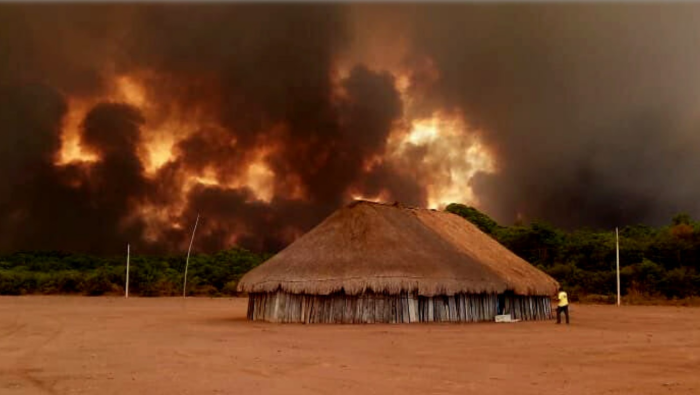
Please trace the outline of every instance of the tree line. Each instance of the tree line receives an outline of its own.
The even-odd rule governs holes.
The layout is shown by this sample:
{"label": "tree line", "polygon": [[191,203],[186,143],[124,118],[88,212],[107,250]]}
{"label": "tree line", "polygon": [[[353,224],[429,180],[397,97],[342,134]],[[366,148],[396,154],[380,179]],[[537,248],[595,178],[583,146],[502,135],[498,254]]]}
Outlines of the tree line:
{"label": "tree line", "polygon": [[[445,209],[468,220],[519,256],[551,275],[565,287],[574,301],[582,296],[593,297],[600,301],[613,301],[616,294],[615,230],[601,230],[583,229],[566,231],[541,222],[503,226],[475,208],[460,204],[451,204]],[[666,226],[656,227],[633,225],[619,228],[622,294],[653,297],[682,298],[700,295],[700,223],[686,214],[677,214]],[[79,294],[90,295],[123,294],[125,281],[125,256],[103,257],[71,253],[30,251],[0,255],[0,295],[42,294]],[[196,254],[191,256],[188,271],[188,295],[235,295],[238,280],[248,271],[271,257],[270,253],[256,253],[240,248],[234,248],[214,254]],[[161,256],[136,255],[131,257],[130,274],[130,293],[142,296],[170,296],[181,295],[185,262],[185,255]]]}
{"label": "tree line", "polygon": [[[461,204],[450,204],[445,210],[464,217],[519,256],[547,273],[560,282],[574,300],[584,296],[596,296],[598,300],[612,302],[616,295],[616,239],[614,229],[605,230],[582,229],[570,231],[559,229],[549,224],[540,222],[502,226],[485,214],[472,207]],[[625,226],[619,229],[619,247],[621,294],[648,297],[683,298],[700,295],[700,222],[693,220],[688,214],[682,213],[674,216],[667,225],[659,227],[640,225]]]}
{"label": "tree line", "polygon": [[[19,252],[0,256],[0,295],[49,294],[81,294],[94,296],[109,294],[123,294],[126,280],[125,256],[113,257],[102,257],[60,252]],[[215,296],[235,294],[237,282],[245,273],[269,258],[271,254],[260,254],[239,248],[234,248],[211,255],[205,254],[195,254],[190,257],[188,269],[187,294]],[[181,295],[182,291],[186,258],[182,256],[155,256],[137,255],[130,258],[129,293],[144,296],[170,296]]]}

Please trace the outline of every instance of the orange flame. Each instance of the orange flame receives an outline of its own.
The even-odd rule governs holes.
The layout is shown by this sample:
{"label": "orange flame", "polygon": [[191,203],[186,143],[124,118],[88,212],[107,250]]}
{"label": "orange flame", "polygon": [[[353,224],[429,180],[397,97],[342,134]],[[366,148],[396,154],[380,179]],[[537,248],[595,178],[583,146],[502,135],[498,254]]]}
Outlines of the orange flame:
{"label": "orange flame", "polygon": [[[388,137],[385,154],[367,158],[363,169],[368,172],[381,163],[391,163],[395,169],[404,169],[426,187],[429,208],[439,208],[451,202],[479,203],[470,185],[471,181],[479,172],[494,173],[496,168],[492,155],[479,139],[480,132],[471,128],[459,111],[436,111],[428,116],[417,117],[421,86],[415,86],[415,73],[421,73],[422,85],[437,80],[440,76],[431,61],[427,60],[413,71],[402,65],[390,70],[394,77],[395,86],[402,99],[404,113]],[[100,101],[127,103],[136,107],[143,113],[146,122],[142,129],[142,143],[139,150],[147,176],[156,177],[159,169],[175,158],[174,146],[194,132],[203,128],[222,129],[220,124],[195,110],[173,111],[167,104],[154,101],[146,88],[144,75],[135,74],[116,76],[110,89],[103,97],[69,99],[69,110],[64,120],[61,150],[56,161],[57,166],[75,162],[96,162],[100,157],[80,145],[81,123],[89,110]],[[270,203],[278,194],[290,199],[305,199],[302,183],[290,176],[279,180],[268,164],[268,158],[282,148],[272,143],[246,153],[245,167],[223,174],[214,167],[204,169],[195,174],[183,175],[179,196],[173,196],[168,207],[160,207],[147,203],[138,208],[131,220],[138,216],[149,219],[146,231],[148,239],[157,240],[161,235],[161,229],[180,226],[175,222],[187,205],[186,194],[199,184],[235,189],[247,187],[255,200]],[[338,62],[336,72],[331,77],[336,87],[334,97],[342,100],[344,92],[339,87],[343,79],[348,76],[350,61]],[[349,198],[376,201],[389,201],[392,197],[386,189],[372,197],[351,186],[346,193]],[[284,127],[278,125],[269,132],[270,136],[266,141],[278,141],[276,134],[285,132]],[[402,64],[392,60],[391,65]]]}
{"label": "orange flame", "polygon": [[[479,132],[469,128],[459,113],[434,112],[430,118],[417,119],[409,122],[408,131],[396,130],[390,135],[388,143],[388,160],[394,162],[398,168],[409,168],[413,174],[425,181],[429,208],[441,208],[452,202],[462,202],[477,205],[478,201],[469,183],[478,172],[493,173],[496,169],[492,156],[479,139]],[[421,148],[419,155],[414,151],[417,147]]]}
{"label": "orange flame", "polygon": [[78,99],[67,99],[68,111],[63,120],[61,139],[61,147],[54,164],[60,166],[77,162],[96,162],[99,158],[95,153],[91,152],[81,145],[80,141],[81,129],[81,124],[90,108],[96,103],[90,100]]}
{"label": "orange flame", "polygon": [[[419,178],[421,183],[427,187],[428,208],[441,208],[452,202],[462,202],[478,206],[478,199],[470,185],[473,178],[479,173],[492,173],[497,171],[493,156],[479,138],[481,132],[470,127],[466,122],[462,113],[458,111],[435,111],[428,117],[416,117],[421,106],[421,90],[440,79],[440,74],[430,58],[414,64],[414,69],[409,69],[404,66],[396,67],[388,71],[394,76],[394,83],[403,103],[403,114],[396,127],[387,138],[387,147],[385,155],[371,158],[364,165],[365,171],[370,171],[374,166],[386,162],[393,163],[395,168],[404,169],[411,174]],[[342,78],[348,77],[351,64],[348,58],[343,58],[337,63],[333,81],[336,88],[335,97],[342,98],[343,94],[341,87]],[[349,197],[375,201],[384,200],[388,197],[386,193],[382,196],[367,197],[350,189]],[[382,70],[377,61],[368,63],[378,70]],[[416,162],[417,151],[423,152]],[[395,65],[401,62],[394,61],[387,63]],[[421,86],[415,85],[419,79]]]}

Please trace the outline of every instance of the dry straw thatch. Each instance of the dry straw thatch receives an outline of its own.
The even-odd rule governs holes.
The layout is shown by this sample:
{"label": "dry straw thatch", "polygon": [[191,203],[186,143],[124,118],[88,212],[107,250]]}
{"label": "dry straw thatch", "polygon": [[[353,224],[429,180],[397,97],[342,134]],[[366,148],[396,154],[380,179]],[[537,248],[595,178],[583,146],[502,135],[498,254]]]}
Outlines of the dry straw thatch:
{"label": "dry straw thatch", "polygon": [[239,283],[239,291],[251,293],[274,292],[279,290],[295,294],[326,295],[339,292],[354,296],[368,292],[396,295],[402,293],[416,293],[420,296],[451,295],[462,293],[502,293],[508,290],[520,295],[553,295],[559,284],[549,276],[514,254],[466,220],[451,213],[361,201],[356,201],[332,214],[316,227],[269,260],[246,274]]}

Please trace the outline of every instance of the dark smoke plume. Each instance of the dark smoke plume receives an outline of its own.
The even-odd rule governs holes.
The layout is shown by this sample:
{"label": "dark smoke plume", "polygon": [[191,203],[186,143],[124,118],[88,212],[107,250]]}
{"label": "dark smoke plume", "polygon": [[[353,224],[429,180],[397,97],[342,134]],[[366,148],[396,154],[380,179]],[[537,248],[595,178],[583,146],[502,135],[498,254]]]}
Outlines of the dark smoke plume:
{"label": "dark smoke plume", "polygon": [[[0,5],[0,171],[6,178],[0,186],[0,250],[57,249],[103,253],[119,252],[128,241],[147,252],[183,251],[195,216],[203,215],[198,249],[211,251],[237,244],[258,250],[278,250],[347,201],[354,192],[420,206],[427,205],[432,172],[450,172],[442,162],[417,171],[426,150],[413,146],[401,161],[367,162],[387,156],[387,139],[408,107],[414,116],[427,116],[437,110],[460,111],[495,157],[498,173],[477,175],[471,183],[483,210],[507,224],[518,215],[566,226],[612,226],[635,222],[659,223],[680,209],[700,215],[694,173],[699,164],[697,118],[700,53],[697,49],[699,7],[694,5],[344,5],[57,5],[4,5]],[[67,116],[76,100],[92,103],[80,125],[80,144],[98,159],[57,165]],[[136,76],[145,90],[141,104],[124,103],[112,98],[115,76]],[[175,136],[171,158],[151,175],[144,143]],[[275,177],[254,176],[272,196],[266,202],[244,183],[250,163],[262,160]],[[398,91],[394,67],[412,69],[409,104]],[[347,72],[339,77],[337,68],[340,58],[350,59]],[[204,173],[216,176],[218,185],[195,178]]]}
{"label": "dark smoke plume", "polygon": [[474,183],[476,194],[482,198],[483,209],[505,222],[513,221],[518,213],[530,219],[544,219],[563,226],[613,226],[637,222],[662,224],[681,209],[700,214],[696,181],[700,138],[697,112],[700,83],[697,73],[700,57],[698,47],[700,6],[694,5],[636,4],[522,5],[474,5],[422,6],[407,13],[415,22],[411,40],[413,57],[430,56],[441,75],[427,101],[434,106],[458,107],[484,131],[483,137],[496,155],[501,172],[493,175],[482,174]]}
{"label": "dark smoke plume", "polygon": [[[5,62],[0,69],[4,98],[10,104],[2,109],[3,173],[11,176],[2,193],[2,249],[52,248],[107,252],[118,250],[127,240],[139,241],[141,250],[160,251],[178,249],[185,242],[192,219],[200,212],[203,217],[200,244],[203,250],[215,250],[236,243],[256,249],[278,249],[347,201],[347,189],[365,178],[364,161],[372,155],[381,155],[392,124],[402,113],[392,75],[357,66],[341,84],[346,97],[335,100],[332,79],[335,54],[344,47],[347,39],[343,9],[335,6],[210,5],[128,6],[37,6],[3,5],[0,9],[0,53]],[[81,145],[98,156],[95,162],[55,166],[68,99],[107,95],[111,76],[138,73],[144,81],[149,106],[160,109],[155,118],[145,119],[138,107],[104,101],[90,110],[81,124]],[[175,113],[195,114],[216,124],[186,131],[187,137],[178,142],[171,158],[154,177],[147,176],[139,148],[148,125],[166,121]],[[198,185],[182,196],[182,185],[192,181],[192,175],[209,169],[222,181],[234,181],[244,175],[245,166],[256,152],[270,145],[278,149],[264,159],[275,174],[273,201],[261,202],[245,187]],[[142,215],[140,207],[167,207],[185,203],[185,209],[175,217],[169,216],[151,237],[147,214]],[[385,189],[399,192],[405,183],[417,191],[413,180],[401,178]],[[45,91],[33,92],[31,84],[42,83]],[[294,190],[302,190],[303,198],[291,196]]]}

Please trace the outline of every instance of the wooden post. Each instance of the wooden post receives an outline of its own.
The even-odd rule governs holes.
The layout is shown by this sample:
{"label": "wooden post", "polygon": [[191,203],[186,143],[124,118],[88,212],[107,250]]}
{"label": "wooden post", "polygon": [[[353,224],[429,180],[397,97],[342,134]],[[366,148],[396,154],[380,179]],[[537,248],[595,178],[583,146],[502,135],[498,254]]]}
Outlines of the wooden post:
{"label": "wooden post", "polygon": [[409,293],[408,300],[408,306],[409,322],[416,322],[418,321],[417,312],[418,302],[417,295],[413,294],[414,293]]}
{"label": "wooden post", "polygon": [[621,303],[620,280],[619,255],[619,240],[618,229],[616,226],[616,257],[617,279],[617,306],[620,306]]}
{"label": "wooden post", "polygon": [[131,245],[127,244],[127,251],[126,272],[125,293],[125,298],[129,298],[129,274],[130,254],[130,246]]}
{"label": "wooden post", "polygon": [[188,264],[191,250],[198,222],[199,217],[198,213],[195,225],[193,231],[190,245],[189,246],[188,252],[186,260],[186,264],[184,276],[183,287],[183,298],[187,297],[186,296],[186,288],[187,278]]}

